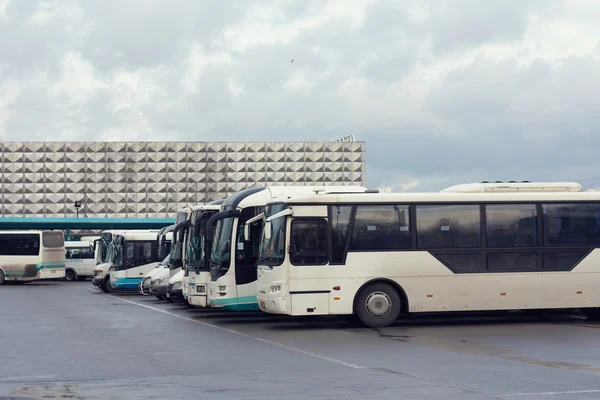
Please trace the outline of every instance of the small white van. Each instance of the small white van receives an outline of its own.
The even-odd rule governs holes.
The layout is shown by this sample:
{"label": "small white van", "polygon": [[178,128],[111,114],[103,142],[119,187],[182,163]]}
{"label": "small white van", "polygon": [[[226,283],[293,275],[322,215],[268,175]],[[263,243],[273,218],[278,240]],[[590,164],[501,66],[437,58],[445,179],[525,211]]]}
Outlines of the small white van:
{"label": "small white van", "polygon": [[69,281],[79,280],[82,281],[94,276],[94,268],[96,263],[95,256],[94,241],[65,241],[65,279]]}

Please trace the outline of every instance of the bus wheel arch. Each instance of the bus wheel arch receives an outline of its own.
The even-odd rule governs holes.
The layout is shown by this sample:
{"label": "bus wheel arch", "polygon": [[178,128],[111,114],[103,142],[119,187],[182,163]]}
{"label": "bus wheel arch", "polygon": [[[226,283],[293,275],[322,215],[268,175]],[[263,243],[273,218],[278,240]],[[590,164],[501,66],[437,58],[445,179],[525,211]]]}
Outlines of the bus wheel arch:
{"label": "bus wheel arch", "polygon": [[[399,314],[408,312],[408,300],[404,289],[398,284],[391,280],[383,278],[377,278],[366,282],[361,286],[357,292],[353,301],[353,313],[363,324],[373,328],[388,326],[398,318]],[[368,302],[377,298],[371,296],[378,296],[384,303],[387,302],[389,307],[388,315],[383,315],[375,317],[368,309]]]}
{"label": "bus wheel arch", "polygon": [[74,269],[70,267],[65,269],[65,279],[68,281],[73,281],[77,279],[77,274]]}

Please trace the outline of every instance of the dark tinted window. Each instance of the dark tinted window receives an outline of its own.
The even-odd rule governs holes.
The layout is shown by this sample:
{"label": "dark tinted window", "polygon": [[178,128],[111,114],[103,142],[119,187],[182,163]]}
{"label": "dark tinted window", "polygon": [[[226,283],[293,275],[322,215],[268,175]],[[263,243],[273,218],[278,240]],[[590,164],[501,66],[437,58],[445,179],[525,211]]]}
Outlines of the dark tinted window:
{"label": "dark tinted window", "polygon": [[66,258],[69,259],[93,259],[94,257],[94,253],[92,248],[88,247],[72,248],[72,247],[66,249]]}
{"label": "dark tinted window", "polygon": [[40,239],[38,234],[2,234],[0,237],[0,255],[25,256],[33,256],[39,254]]}
{"label": "dark tinted window", "polygon": [[476,253],[435,253],[435,256],[439,258],[443,263],[455,272],[480,272],[482,269],[482,256],[480,251]]}
{"label": "dark tinted window", "polygon": [[537,224],[536,207],[532,204],[512,204],[508,205],[486,205],[487,247],[518,247],[537,246]]}
{"label": "dark tinted window", "polygon": [[290,244],[290,259],[292,264],[297,265],[317,265],[326,264],[328,260],[328,256],[326,239],[327,223],[325,219],[300,219],[296,218],[292,220]]}
{"label": "dark tinted window", "polygon": [[417,206],[417,233],[418,247],[423,249],[440,248],[465,248],[480,247],[480,211],[478,205],[434,205],[430,206]]}
{"label": "dark tinted window", "polygon": [[558,252],[554,251],[544,251],[544,270],[557,271],[566,271],[570,270],[586,255],[587,251],[583,251],[567,252],[562,251]]}
{"label": "dark tinted window", "polygon": [[332,241],[332,263],[343,263],[343,257],[347,236],[349,223],[353,206],[331,206]]}
{"label": "dark tinted window", "polygon": [[366,205],[364,206],[359,206],[358,205],[349,250],[391,250],[406,249],[410,248],[409,215],[409,210],[408,206],[383,205]]}
{"label": "dark tinted window", "polygon": [[587,204],[563,204],[543,205],[544,245],[549,246],[600,246],[600,204],[596,203],[589,203]]}
{"label": "dark tinted window", "polygon": [[538,269],[538,256],[537,252],[512,252],[508,253],[488,253],[487,261],[488,261],[487,269],[490,271],[532,271]]}
{"label": "dark tinted window", "polygon": [[236,284],[245,284],[256,281],[257,277],[257,269],[256,264],[259,258],[259,251],[262,233],[262,221],[257,221],[252,224],[250,231],[250,241],[246,242],[244,239],[244,226],[248,220],[263,212],[265,208],[259,207],[249,207],[242,210],[238,222],[236,237],[235,262],[235,270]]}
{"label": "dark tinted window", "polygon": [[126,268],[131,268],[136,267],[142,265],[151,263],[155,261],[156,247],[157,246],[155,241],[130,241],[126,243]]}
{"label": "dark tinted window", "polygon": [[43,232],[42,234],[43,242],[43,246],[47,248],[53,248],[62,247],[64,244],[64,237],[62,232],[58,231],[54,232]]}

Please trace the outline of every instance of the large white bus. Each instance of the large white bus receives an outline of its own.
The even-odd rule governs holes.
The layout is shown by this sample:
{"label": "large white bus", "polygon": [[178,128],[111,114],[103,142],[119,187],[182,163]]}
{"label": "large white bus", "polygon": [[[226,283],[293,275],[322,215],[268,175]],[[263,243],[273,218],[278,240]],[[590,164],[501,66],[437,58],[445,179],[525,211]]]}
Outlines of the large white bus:
{"label": "large white bus", "polygon": [[[210,269],[210,280],[208,284],[208,303],[210,307],[222,308],[235,311],[258,310],[256,276],[256,263],[258,259],[262,220],[262,215],[265,204],[275,199],[285,199],[289,197],[318,192],[364,192],[367,188],[355,186],[268,186],[251,188],[239,191],[229,197],[222,203],[220,212],[211,217],[208,224],[216,226],[211,250]],[[247,239],[244,234],[244,226],[248,221],[252,221]]]}
{"label": "large white bus", "polygon": [[41,279],[63,278],[65,274],[65,258],[64,235],[62,231],[0,231],[0,285],[8,281],[26,282]]}
{"label": "large white bus", "polygon": [[111,291],[110,280],[110,270],[112,261],[115,254],[115,247],[113,243],[117,236],[122,234],[125,230],[107,230],[102,232],[101,237],[96,243],[96,257],[97,255],[96,264],[94,271],[94,276],[91,283],[96,286],[106,293]]}
{"label": "large white bus", "polygon": [[209,264],[210,252],[212,241],[209,232],[208,222],[211,217],[219,211],[223,200],[218,200],[197,208],[193,210],[190,221],[190,226],[188,234],[187,249],[187,260],[188,288],[186,296],[189,305],[201,307],[206,307],[207,303],[207,285],[210,278]]}
{"label": "large white bus", "polygon": [[259,305],[264,312],[297,316],[314,315],[354,315],[368,327],[383,327],[392,324],[400,313],[542,309],[581,309],[596,317],[600,314],[600,193],[562,190],[539,192],[535,190],[515,193],[510,188],[518,184],[508,183],[505,191],[463,190],[455,187],[440,193],[314,195],[268,204],[258,271]]}
{"label": "large white bus", "polygon": [[96,256],[95,252],[97,248],[94,244],[94,241],[81,240],[79,241],[69,241],[65,242],[66,259],[65,274],[65,279],[68,281],[78,280],[83,281],[90,277],[94,277],[94,268],[96,265]]}
{"label": "large white bus", "polygon": [[184,207],[177,215],[175,227],[172,232],[172,242],[170,250],[169,261],[168,267],[155,274],[152,278],[150,293],[160,299],[167,298],[167,294],[169,281],[172,277],[182,270],[183,264],[185,235],[189,226],[189,221],[192,211],[192,207]]}
{"label": "large white bus", "polygon": [[135,291],[139,290],[139,285],[145,274],[159,264],[162,260],[159,256],[158,246],[159,230],[126,230],[113,241],[115,248],[110,270],[110,285],[112,290],[117,291]]}

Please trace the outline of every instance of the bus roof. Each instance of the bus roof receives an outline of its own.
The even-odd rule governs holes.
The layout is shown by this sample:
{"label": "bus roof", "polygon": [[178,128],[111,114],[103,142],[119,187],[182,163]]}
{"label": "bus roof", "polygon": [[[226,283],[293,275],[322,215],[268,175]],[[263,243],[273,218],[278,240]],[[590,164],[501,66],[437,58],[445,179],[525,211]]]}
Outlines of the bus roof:
{"label": "bus roof", "polygon": [[364,193],[368,188],[360,186],[265,186],[246,189],[237,192],[226,199],[221,206],[223,210],[229,209],[250,207],[257,206],[263,206],[268,202],[275,199],[287,199],[299,196],[322,192],[331,193]]}
{"label": "bus roof", "polygon": [[583,188],[579,183],[573,182],[531,182],[527,181],[519,182],[514,181],[504,182],[484,182],[478,183],[471,183],[455,185],[444,189],[439,192],[487,193],[488,192],[582,192]]}
{"label": "bus roof", "polygon": [[[288,204],[324,204],[347,203],[351,204],[364,203],[459,203],[504,202],[550,202],[591,201],[600,202],[600,192],[551,192],[481,193],[429,192],[427,193],[366,193],[344,194],[327,194],[303,196],[299,196],[289,199],[281,199]],[[272,204],[280,201],[273,201]]]}

